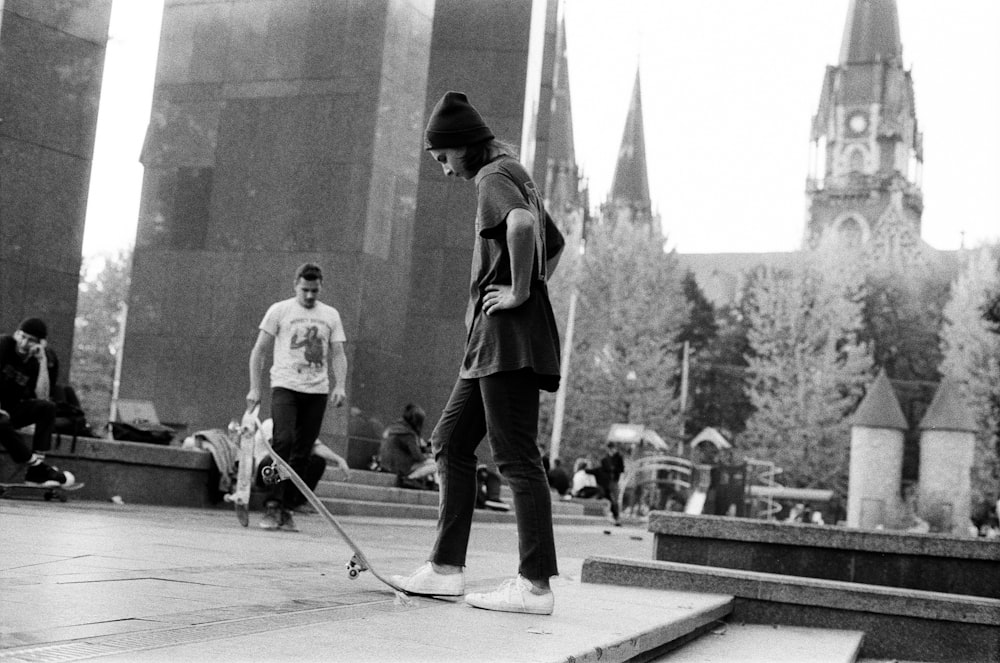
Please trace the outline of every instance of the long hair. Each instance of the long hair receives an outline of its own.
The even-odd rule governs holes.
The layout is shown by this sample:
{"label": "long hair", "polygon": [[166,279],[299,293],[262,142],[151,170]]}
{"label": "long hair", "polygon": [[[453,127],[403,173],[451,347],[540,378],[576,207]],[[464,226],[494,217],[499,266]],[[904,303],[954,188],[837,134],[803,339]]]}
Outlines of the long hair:
{"label": "long hair", "polygon": [[405,406],[403,414],[403,420],[412,427],[419,436],[421,433],[423,424],[426,416],[424,411],[420,406],[410,403]]}
{"label": "long hair", "polygon": [[508,142],[493,138],[468,145],[462,160],[463,165],[471,172],[478,173],[480,169],[488,163],[501,156],[518,157],[518,149]]}

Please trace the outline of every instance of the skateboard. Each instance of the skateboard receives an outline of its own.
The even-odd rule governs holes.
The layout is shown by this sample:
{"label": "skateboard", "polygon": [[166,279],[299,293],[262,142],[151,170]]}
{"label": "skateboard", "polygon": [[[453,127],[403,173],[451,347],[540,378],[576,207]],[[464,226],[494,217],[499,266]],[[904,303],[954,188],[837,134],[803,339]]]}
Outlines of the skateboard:
{"label": "skateboard", "polygon": [[22,497],[40,496],[45,501],[52,501],[54,498],[61,502],[66,502],[68,498],[68,493],[81,489],[86,484],[82,483],[75,483],[68,487],[60,486],[43,486],[34,484],[22,483],[0,483],[0,497],[11,499]]}
{"label": "skateboard", "polygon": [[[290,480],[306,499],[311,506],[319,513],[338,534],[354,553],[346,565],[349,579],[357,579],[363,571],[370,571],[375,578],[399,593],[414,596],[420,596],[444,600],[455,597],[444,597],[405,590],[386,576],[377,571],[360,548],[322,502],[288,463],[275,452],[268,441],[262,438],[262,442],[273,463],[262,468],[261,473],[264,483],[272,484],[285,480]],[[244,425],[249,427],[251,437],[260,425],[256,409],[246,413],[243,418]]]}
{"label": "skateboard", "polygon": [[259,407],[244,414],[241,422],[232,421],[229,425],[230,432],[239,434],[239,444],[237,478],[236,487],[233,493],[223,496],[226,501],[234,503],[238,520],[243,527],[249,527],[249,505],[253,480],[253,470],[254,462],[253,453],[255,441],[255,434],[259,425],[258,415]]}

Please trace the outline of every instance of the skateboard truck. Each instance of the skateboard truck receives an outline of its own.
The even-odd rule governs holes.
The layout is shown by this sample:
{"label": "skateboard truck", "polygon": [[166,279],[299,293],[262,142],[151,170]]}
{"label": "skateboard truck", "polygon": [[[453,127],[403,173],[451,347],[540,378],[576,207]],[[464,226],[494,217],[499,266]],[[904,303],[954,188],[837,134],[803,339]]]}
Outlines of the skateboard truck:
{"label": "skateboard truck", "polygon": [[275,462],[262,467],[261,472],[261,476],[264,483],[268,485],[273,485],[290,478],[287,474],[283,473],[280,467]]}
{"label": "skateboard truck", "polygon": [[368,566],[355,554],[351,558],[346,564],[349,578],[353,580],[357,579],[361,572],[368,570]]}

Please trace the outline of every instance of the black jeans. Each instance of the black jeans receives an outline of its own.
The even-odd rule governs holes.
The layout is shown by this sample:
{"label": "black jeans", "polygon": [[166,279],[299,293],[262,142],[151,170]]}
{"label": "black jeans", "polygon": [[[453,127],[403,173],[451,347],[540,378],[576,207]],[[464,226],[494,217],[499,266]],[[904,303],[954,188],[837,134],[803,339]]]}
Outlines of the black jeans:
{"label": "black jeans", "polygon": [[[328,398],[328,394],[311,394],[298,392],[285,388],[277,387],[272,390],[271,412],[273,421],[273,434],[272,447],[281,458],[285,459],[296,473],[304,479],[306,475],[313,446],[320,432]],[[282,481],[272,486],[266,497],[266,502],[279,502],[284,509],[292,509],[301,503],[299,494],[290,481]]]}
{"label": "black jeans", "polygon": [[432,436],[432,443],[440,475],[440,501],[437,537],[430,560],[437,564],[464,566],[478,489],[475,450],[485,436],[489,440],[498,468],[511,487],[518,530],[520,563],[518,573],[530,580],[547,579],[558,574],[552,522],[551,495],[536,442],[539,405],[537,381],[532,371],[515,371],[500,373],[477,379],[459,379],[456,384]]}
{"label": "black jeans", "polygon": [[9,419],[0,420],[0,443],[10,454],[13,461],[20,463],[27,462],[32,455],[17,430],[30,424],[34,424],[33,450],[42,454],[51,447],[51,437],[54,429],[56,408],[54,403],[48,400],[30,399],[15,404],[6,409],[9,415]]}

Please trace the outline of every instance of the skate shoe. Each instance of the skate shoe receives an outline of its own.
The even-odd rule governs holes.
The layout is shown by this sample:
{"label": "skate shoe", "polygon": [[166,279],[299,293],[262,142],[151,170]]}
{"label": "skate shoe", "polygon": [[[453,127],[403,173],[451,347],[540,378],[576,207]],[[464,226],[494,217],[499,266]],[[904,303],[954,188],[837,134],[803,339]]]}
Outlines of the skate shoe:
{"label": "skate shoe", "polygon": [[258,524],[258,527],[265,530],[276,530],[280,528],[282,515],[280,505],[276,502],[270,502],[265,505],[265,512]]}
{"label": "skate shoe", "polygon": [[411,593],[439,596],[460,596],[464,594],[464,572],[449,574],[437,573],[429,561],[408,576],[394,575],[391,578],[394,583],[406,591]]}
{"label": "skate shoe", "polygon": [[281,509],[278,529],[282,531],[295,532],[299,531],[296,525],[291,511],[289,510]]}
{"label": "skate shoe", "polygon": [[28,467],[25,476],[25,483],[45,487],[62,487],[66,488],[75,484],[75,477],[69,472],[60,471],[57,467],[51,466],[43,462],[39,462]]}
{"label": "skate shoe", "polygon": [[496,591],[483,593],[471,593],[465,596],[466,603],[471,606],[483,609],[508,612],[549,615],[553,612],[554,604],[554,595],[550,590],[540,594],[536,594],[530,581],[519,575],[516,578],[506,581]]}

